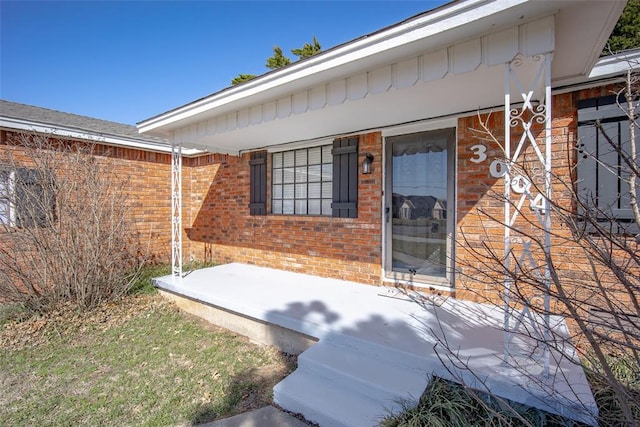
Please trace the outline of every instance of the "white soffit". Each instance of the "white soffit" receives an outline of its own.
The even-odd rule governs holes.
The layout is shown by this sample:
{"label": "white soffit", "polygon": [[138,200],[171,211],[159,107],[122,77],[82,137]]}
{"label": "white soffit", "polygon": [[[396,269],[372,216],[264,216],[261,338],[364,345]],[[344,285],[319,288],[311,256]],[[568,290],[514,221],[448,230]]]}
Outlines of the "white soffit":
{"label": "white soffit", "polygon": [[580,1],[558,2],[562,7],[557,14],[556,30],[555,34],[557,55],[555,55],[551,66],[552,86],[557,87],[584,82],[599,59],[601,52],[624,8],[626,1],[610,0],[608,1]]}
{"label": "white soffit", "polygon": [[452,2],[435,10],[331,49],[320,54],[271,72],[238,86],[231,87],[207,97],[141,122],[138,126],[141,132],[168,132],[186,121],[197,120],[213,110],[215,115],[221,114],[222,110],[243,107],[294,92],[322,81],[328,81],[375,67],[382,63],[389,63],[419,52],[425,52],[494,30],[496,26],[506,26],[519,19],[525,11],[528,18],[542,13],[538,9],[549,10],[543,6],[548,2],[534,2],[530,0],[467,0]]}
{"label": "white soffit", "polygon": [[[586,78],[585,71],[589,71],[597,59],[598,47],[603,44],[624,6],[624,2],[542,1],[521,0],[471,0],[454,3],[297,63],[147,120],[138,125],[139,131],[168,135],[177,142],[202,145],[214,150],[231,153],[277,144],[373,128],[497,105],[503,97],[504,68],[499,65],[509,61],[519,54],[530,56],[553,52],[552,77],[560,84]],[[602,26],[602,31],[592,31]]]}
{"label": "white soffit", "polygon": [[[255,105],[178,128],[172,131],[173,140],[208,146],[229,153],[286,142],[376,127],[445,114],[496,105],[503,97],[504,68],[495,66],[515,58],[524,48],[535,55],[553,51],[554,16],[547,16],[506,30],[467,40],[461,43],[318,85],[259,105]],[[321,123],[325,133],[313,135],[308,132]],[[341,125],[345,120],[352,124],[351,128]],[[260,131],[254,133],[251,127],[259,127]],[[204,136],[201,131],[202,127],[209,130]]]}

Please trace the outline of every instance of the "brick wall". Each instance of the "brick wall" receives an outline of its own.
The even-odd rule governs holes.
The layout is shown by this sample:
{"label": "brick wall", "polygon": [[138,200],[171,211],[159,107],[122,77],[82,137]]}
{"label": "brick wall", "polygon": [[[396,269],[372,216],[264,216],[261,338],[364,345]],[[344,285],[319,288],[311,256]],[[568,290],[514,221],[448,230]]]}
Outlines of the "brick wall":
{"label": "brick wall", "polygon": [[[359,135],[359,165],[368,151],[374,155],[372,175],[358,175],[358,217],[353,219],[322,216],[269,215],[249,216],[249,153],[239,156],[212,154],[183,160],[183,261],[204,260],[218,263],[241,262],[377,285],[382,282],[382,196],[384,185],[382,181],[382,137],[380,131]],[[479,163],[471,161],[475,155],[471,147],[479,143],[477,130],[481,119],[499,142],[503,143],[503,112],[497,111],[490,115],[462,117],[458,120],[457,151],[457,183],[456,266],[459,270],[456,282],[456,296],[463,298],[500,298],[501,273],[486,270],[487,248],[491,249],[500,257],[505,228],[489,217],[503,218],[503,204],[496,195],[503,192],[503,181],[492,177],[488,171],[491,160],[503,156],[498,144],[486,142],[487,161]],[[137,221],[140,235],[157,261],[170,263],[171,247],[170,200],[171,184],[170,155],[147,152],[140,150],[99,146],[99,159],[131,180],[126,190],[134,201],[133,215]],[[571,208],[565,185],[570,179],[571,168],[576,160],[574,148],[577,136],[577,100],[610,94],[610,88],[598,88],[554,96],[552,129],[554,169],[557,176],[554,182],[554,197]],[[589,263],[583,251],[573,240],[561,221],[554,220],[553,250],[567,256],[558,259],[558,264],[567,280],[579,280],[589,272]],[[20,149],[5,144],[7,134],[3,133],[0,160],[10,152],[19,153]],[[538,127],[533,132],[539,137],[542,129]],[[269,174],[271,167],[271,155],[267,159]],[[268,184],[268,201],[271,189]]]}
{"label": "brick wall", "polygon": [[[219,263],[242,262],[317,275],[351,280],[371,284],[382,284],[382,192],[382,138],[379,132],[360,135],[359,151],[361,164],[365,152],[371,152],[375,158],[372,175],[359,175],[358,218],[350,219],[314,216],[273,215],[249,216],[249,155],[237,156],[212,155],[187,160],[183,179],[184,193],[185,259],[203,259]],[[487,160],[481,163],[471,162],[475,152],[470,148],[479,143],[480,120],[486,123],[488,130],[503,144],[503,112],[497,111],[490,115],[462,117],[458,120],[457,163],[456,286],[456,296],[469,299],[501,298],[502,272],[487,270],[487,248],[492,249],[498,258],[503,255],[504,227],[499,223],[503,218],[503,203],[500,199],[503,189],[503,180],[491,177],[488,164],[494,159],[503,157],[498,143],[486,143]],[[571,209],[571,202],[566,184],[572,182],[570,174],[575,161],[575,146],[577,135],[577,100],[608,94],[611,88],[597,88],[574,93],[557,95],[553,97],[552,152],[554,164],[554,198]],[[554,250],[571,254],[571,258],[558,258],[557,263],[566,277],[583,277],[588,268],[587,259],[562,222],[554,219]],[[530,167],[533,154],[530,147],[525,154],[525,167]],[[517,224],[526,231],[540,232],[522,220]],[[532,130],[539,140],[543,129],[539,124]],[[520,136],[513,133],[511,143],[516,144]],[[270,173],[271,161],[270,155],[267,160]]]}
{"label": "brick wall", "polygon": [[[94,158],[123,179],[127,179],[128,183],[123,190],[127,193],[132,204],[131,212],[141,244],[143,249],[154,262],[170,263],[171,257],[171,228],[170,219],[171,205],[170,201],[171,189],[170,155],[129,148],[100,145],[94,145]],[[0,166],[9,162],[10,156],[18,164],[28,166],[33,163],[31,158],[22,147],[14,145],[11,141],[18,137],[15,133],[3,131],[0,135]]]}
{"label": "brick wall", "polygon": [[[249,155],[235,156],[211,156],[188,160],[189,177],[183,176],[183,184],[191,193],[185,208],[185,236],[189,243],[184,255],[197,259],[207,259],[219,263],[242,262],[282,269],[379,285],[381,273],[381,244],[382,146],[380,133],[361,135],[359,145],[359,164],[364,159],[364,153],[371,152],[375,158],[372,174],[366,176],[359,173],[358,218],[353,219],[324,216],[307,216],[277,215],[255,216],[249,215]],[[270,155],[267,160],[270,172],[271,159]],[[268,185],[268,200],[270,200],[270,189]]]}
{"label": "brick wall", "polygon": [[[503,112],[499,111],[490,115],[465,117],[459,120],[458,135],[458,201],[456,266],[459,272],[456,284],[456,296],[465,299],[498,301],[502,298],[504,275],[500,270],[504,244],[504,227],[500,223],[504,218],[504,203],[500,197],[504,190],[504,181],[490,176],[489,165],[492,159],[504,157],[498,144],[504,144]],[[552,106],[552,157],[553,161],[552,198],[557,205],[566,209],[568,215],[576,211],[571,199],[572,185],[575,180],[574,170],[577,160],[577,100],[609,95],[613,87],[601,87],[571,93],[554,95]],[[552,221],[551,255],[559,281],[566,285],[574,299],[585,301],[585,307],[602,296],[597,280],[610,289],[621,286],[619,280],[602,265],[592,264],[582,244],[576,241],[562,216],[553,214]],[[483,142],[487,148],[487,162],[473,163],[474,152],[470,147],[479,143],[478,134],[471,129],[482,129],[481,121],[487,123],[489,130],[497,139],[497,143]],[[533,211],[528,211],[528,200],[522,209],[530,215],[518,219],[516,226],[524,231],[523,241],[542,237],[542,232],[534,218]],[[534,182],[542,187],[544,183],[531,167],[534,154],[530,146],[525,152],[523,166]],[[519,298],[528,298],[542,290],[531,284],[519,284]],[[544,266],[544,259],[539,255],[541,251],[534,244],[532,250],[536,263]],[[520,253],[523,246],[516,233],[512,233],[514,248]],[[543,135],[541,126],[535,126],[533,132],[539,144]],[[622,288],[617,302],[629,301],[629,297]],[[517,144],[520,135],[512,135],[512,148]],[[629,256],[619,251],[614,253],[615,257]]]}

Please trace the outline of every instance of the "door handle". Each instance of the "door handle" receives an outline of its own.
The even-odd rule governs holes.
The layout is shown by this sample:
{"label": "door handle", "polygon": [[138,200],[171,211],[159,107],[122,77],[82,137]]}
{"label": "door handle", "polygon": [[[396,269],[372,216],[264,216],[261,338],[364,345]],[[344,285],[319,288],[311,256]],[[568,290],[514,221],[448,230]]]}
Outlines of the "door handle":
{"label": "door handle", "polygon": [[389,217],[390,215],[390,209],[391,208],[387,207],[385,209],[385,219],[386,223],[388,223],[390,219]]}

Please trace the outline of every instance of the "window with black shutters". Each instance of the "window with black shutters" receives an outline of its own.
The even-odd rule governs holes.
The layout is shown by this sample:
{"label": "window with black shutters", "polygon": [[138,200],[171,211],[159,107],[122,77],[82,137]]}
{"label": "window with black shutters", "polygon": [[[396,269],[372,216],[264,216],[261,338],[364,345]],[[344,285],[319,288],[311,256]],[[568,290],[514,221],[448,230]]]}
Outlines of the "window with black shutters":
{"label": "window with black shutters", "polygon": [[[630,204],[630,192],[628,180],[631,169],[629,162],[630,142],[629,121],[627,115],[616,102],[615,95],[581,101],[578,104],[578,178],[577,189],[581,202],[587,206],[580,209],[579,214],[597,215],[598,220],[607,221],[614,218],[618,223],[619,231],[638,232],[638,227],[634,220]],[[636,147],[640,137],[636,133]],[[636,159],[636,168],[640,166]]]}
{"label": "window with black shutters", "polygon": [[275,214],[296,215],[324,215],[336,217],[357,218],[358,180],[358,137],[348,137],[335,139],[332,144],[272,153],[271,167],[271,212]]}

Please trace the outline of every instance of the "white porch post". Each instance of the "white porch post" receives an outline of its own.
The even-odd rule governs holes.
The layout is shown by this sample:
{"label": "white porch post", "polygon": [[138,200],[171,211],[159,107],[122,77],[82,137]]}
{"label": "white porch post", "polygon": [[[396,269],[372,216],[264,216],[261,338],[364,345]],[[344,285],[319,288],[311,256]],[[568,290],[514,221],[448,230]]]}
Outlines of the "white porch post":
{"label": "white porch post", "polygon": [[171,151],[171,211],[172,255],[172,275],[174,279],[182,279],[182,187],[181,183],[182,161],[182,143],[178,143],[172,142]]}
{"label": "white porch post", "polygon": [[[549,345],[551,340],[550,323],[550,270],[548,263],[551,247],[551,215],[550,211],[551,187],[551,85],[550,68],[552,53],[547,53],[530,58],[517,57],[506,65],[505,83],[504,146],[505,161],[499,168],[492,168],[492,172],[499,170],[495,177],[504,176],[504,266],[505,270],[504,285],[504,362],[508,365],[510,357],[514,356],[511,346],[513,333],[517,333],[525,320],[530,322],[531,330],[536,332],[543,343],[549,343],[543,346],[542,354],[537,355],[537,360],[542,359],[544,377],[548,376],[550,368],[550,356]],[[543,284],[544,295],[536,295],[525,301],[519,301],[525,305],[522,311],[516,318],[512,312],[511,289],[514,284],[514,277],[521,265],[526,265],[534,271]],[[540,257],[535,257],[531,250],[532,242],[519,235],[516,221],[526,201],[536,216],[544,234],[543,243],[544,266],[539,265]],[[527,147],[534,149],[536,162],[531,171],[533,182],[519,170],[518,164]],[[536,73],[529,85],[524,87],[517,73],[525,60],[537,64]],[[538,143],[530,129],[535,123],[544,124],[543,139]],[[521,95],[517,102],[522,103],[522,107],[512,107],[511,90],[513,85]],[[542,324],[538,321],[540,309],[531,311],[531,306],[542,299],[543,302]],[[519,136],[519,140],[512,153],[511,146],[511,135],[513,130]],[[540,143],[544,144],[544,148],[540,147]]]}

